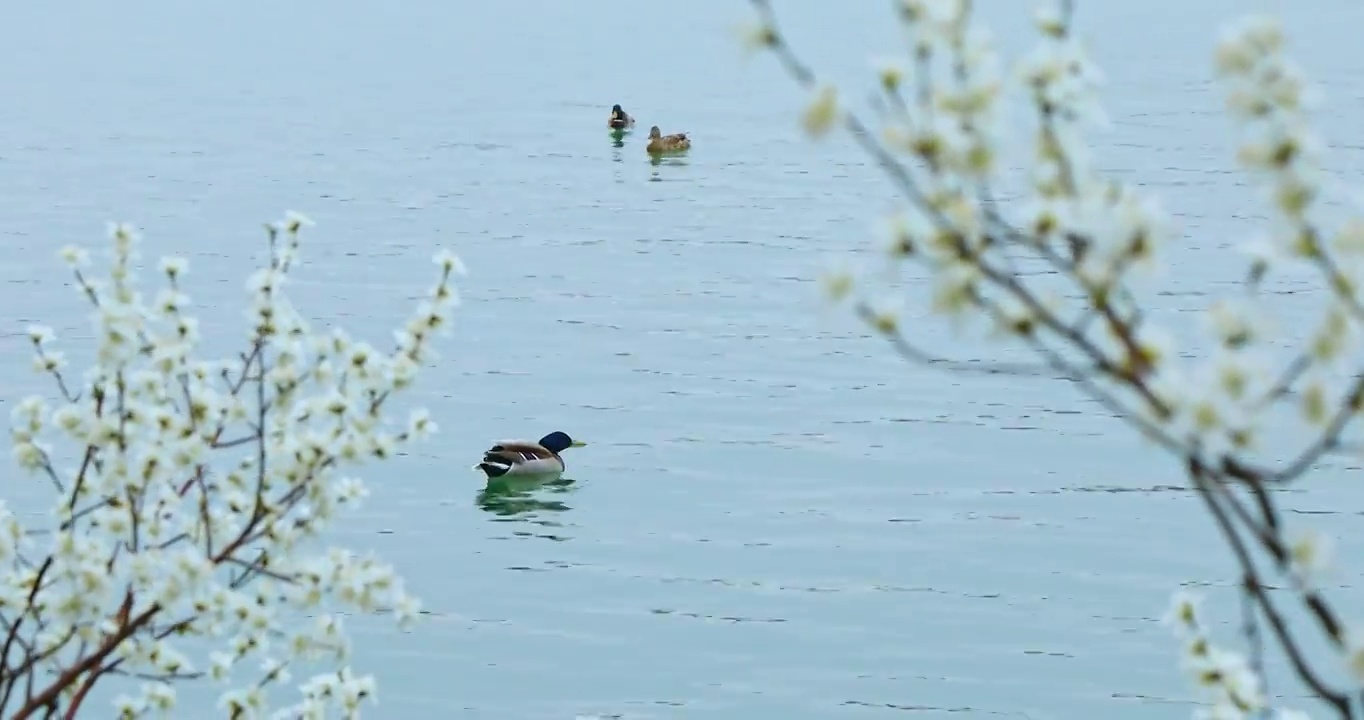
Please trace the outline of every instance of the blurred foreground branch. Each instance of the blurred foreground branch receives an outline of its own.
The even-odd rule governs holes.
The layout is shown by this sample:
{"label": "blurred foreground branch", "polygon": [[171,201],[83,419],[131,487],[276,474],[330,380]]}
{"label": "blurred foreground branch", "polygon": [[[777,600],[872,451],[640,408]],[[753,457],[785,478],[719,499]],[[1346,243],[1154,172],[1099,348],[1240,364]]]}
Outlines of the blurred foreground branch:
{"label": "blurred foreground branch", "polygon": [[[1327,454],[1345,450],[1364,403],[1364,361],[1356,346],[1364,324],[1364,212],[1332,228],[1320,217],[1326,186],[1319,143],[1306,118],[1303,73],[1284,55],[1285,37],[1273,18],[1253,17],[1230,27],[1217,46],[1217,67],[1240,138],[1238,161],[1268,191],[1273,216],[1264,242],[1254,247],[1242,290],[1209,306],[1205,331],[1211,355],[1182,361],[1143,303],[1137,284],[1158,267],[1173,230],[1160,202],[1138,188],[1102,175],[1093,161],[1085,134],[1105,120],[1095,94],[1101,78],[1073,31],[1073,2],[1053,3],[1037,14],[1038,44],[1008,72],[968,0],[896,0],[895,13],[910,49],[905,62],[884,64],[872,104],[879,128],[846,107],[788,42],[769,0],[750,0],[759,18],[748,41],[772,54],[798,85],[813,95],[802,122],[815,139],[840,126],[877,163],[907,202],[886,245],[885,260],[894,267],[914,263],[931,277],[930,308],[959,327],[980,326],[1033,352],[1050,373],[1015,367],[1006,372],[1065,378],[1180,462],[1239,564],[1250,658],[1215,646],[1196,613],[1196,597],[1177,595],[1171,617],[1184,643],[1184,659],[1193,679],[1208,691],[1213,717],[1257,717],[1271,709],[1260,656],[1261,624],[1304,686],[1338,718],[1359,717],[1364,667],[1364,638],[1352,633],[1316,583],[1326,559],[1326,541],[1313,532],[1290,536],[1272,491],[1301,479]],[[1287,265],[1313,269],[1325,299],[1305,338],[1286,359],[1271,353],[1262,284]],[[887,292],[846,271],[826,278],[831,298],[851,302],[854,312],[908,361],[961,370],[918,348],[902,329],[899,307],[864,299]],[[1025,147],[1026,192],[1015,202],[998,201],[1009,140],[1000,105],[1010,82],[1022,89],[1037,125]],[[1286,408],[1312,439],[1278,459],[1260,456],[1270,416]],[[1335,658],[1309,657],[1279,605],[1285,599],[1300,605],[1338,654]],[[1288,579],[1290,591],[1272,598],[1266,572]],[[1332,663],[1350,670],[1350,683],[1333,681]]]}

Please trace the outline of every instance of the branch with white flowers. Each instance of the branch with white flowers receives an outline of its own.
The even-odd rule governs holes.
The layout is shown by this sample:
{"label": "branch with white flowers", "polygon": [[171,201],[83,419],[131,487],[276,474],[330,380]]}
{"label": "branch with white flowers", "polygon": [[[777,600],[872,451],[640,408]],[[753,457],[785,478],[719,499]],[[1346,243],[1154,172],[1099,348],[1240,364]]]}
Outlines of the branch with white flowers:
{"label": "branch with white flowers", "polygon": [[[333,706],[350,718],[375,691],[373,677],[353,675],[340,610],[392,611],[404,627],[415,619],[420,607],[391,568],[374,557],[337,548],[315,549],[327,528],[369,494],[363,482],[348,473],[371,459],[384,460],[437,429],[422,409],[396,425],[385,402],[412,385],[457,302],[453,276],[464,268],[448,251],[437,254],[438,277],[390,349],[382,350],[339,330],[315,331],[291,304],[285,286],[299,259],[301,230],[311,222],[293,213],[268,228],[269,259],[247,282],[250,326],[244,351],[230,359],[198,360],[199,326],[183,287],[187,264],[172,257],[159,263],[165,286],[150,299],[135,282],[137,234],[128,226],[113,226],[111,263],[105,277],[92,276],[86,251],[73,247],[61,251],[95,317],[96,362],[82,377],[71,376],[47,328],[31,328],[36,369],[53,377],[60,397],[54,406],[37,395],[20,401],[12,416],[13,455],[21,469],[50,483],[55,494],[47,523],[24,524],[0,500],[0,710],[7,718],[75,717],[95,685],[107,680],[137,691],[117,698],[117,715],[128,719],[175,706],[175,683],[208,678],[226,685],[219,704],[232,719],[265,715],[272,686],[288,682],[291,663],[328,661],[336,670],[311,677],[301,687],[303,699],[276,712],[276,718],[321,717]],[[201,658],[182,647],[213,647]]]}
{"label": "branch with white flowers", "polygon": [[[1330,186],[1305,109],[1308,87],[1301,71],[1284,55],[1285,37],[1273,18],[1256,17],[1233,26],[1218,46],[1216,63],[1240,137],[1238,160],[1268,191],[1273,217],[1240,291],[1207,309],[1211,357],[1181,360],[1140,295],[1138,282],[1159,264],[1162,246],[1173,234],[1169,219],[1154,196],[1100,173],[1084,136],[1104,119],[1095,92],[1102,78],[1073,31],[1073,2],[1051,2],[1036,16],[1040,43],[1009,74],[989,37],[975,21],[971,0],[897,0],[898,19],[910,47],[908,62],[886,64],[871,105],[880,129],[847,108],[786,40],[769,0],[751,0],[759,18],[749,37],[750,46],[770,52],[795,81],[814,96],[802,120],[815,139],[841,126],[890,178],[907,203],[895,221],[884,259],[897,271],[908,262],[929,272],[932,309],[961,328],[984,322],[994,336],[1031,350],[1046,371],[1014,367],[1012,373],[1063,377],[1180,461],[1238,562],[1250,660],[1212,647],[1185,599],[1177,606],[1188,660],[1200,685],[1213,689],[1212,712],[1219,718],[1257,717],[1272,705],[1263,689],[1262,636],[1267,634],[1314,697],[1342,719],[1364,712],[1364,637],[1353,632],[1317,584],[1325,542],[1312,532],[1290,539],[1273,492],[1306,476],[1325,456],[1359,446],[1357,417],[1364,411],[1364,358],[1356,346],[1364,326],[1364,208],[1340,225],[1330,226],[1321,210]],[[902,289],[842,271],[826,277],[826,289],[908,360],[947,369],[988,365],[948,361],[914,343],[901,324]],[[1262,286],[1274,273],[1294,266],[1314,271],[1326,298],[1309,334],[1286,359],[1271,353]],[[1007,203],[999,199],[1008,138],[1001,108],[1005,85],[1017,81],[1036,119],[1022,199]],[[1265,457],[1261,441],[1271,415],[1288,409],[1312,439],[1285,457]],[[1286,623],[1280,603],[1300,603],[1340,657],[1309,658],[1299,632]],[[1352,673],[1349,685],[1328,680],[1322,663],[1343,662]],[[1288,578],[1289,592],[1271,594],[1266,571]]]}

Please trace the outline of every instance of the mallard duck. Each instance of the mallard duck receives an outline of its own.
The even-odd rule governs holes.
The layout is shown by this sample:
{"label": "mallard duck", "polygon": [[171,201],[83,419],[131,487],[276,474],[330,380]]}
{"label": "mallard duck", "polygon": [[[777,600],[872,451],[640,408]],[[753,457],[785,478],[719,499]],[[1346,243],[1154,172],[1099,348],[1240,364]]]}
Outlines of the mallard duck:
{"label": "mallard duck", "polygon": [[585,443],[574,440],[564,432],[556,431],[548,434],[537,442],[526,440],[506,440],[495,443],[484,453],[482,461],[475,467],[485,473],[489,479],[511,476],[547,476],[561,474],[566,468],[560,453],[571,447],[583,447]]}
{"label": "mallard duck", "polygon": [[608,122],[608,126],[613,129],[623,129],[633,127],[635,123],[634,118],[624,111],[618,103],[612,107]]}
{"label": "mallard duck", "polygon": [[686,133],[680,133],[663,136],[658,126],[651,126],[649,140],[646,150],[651,153],[684,151],[690,148],[691,142]]}

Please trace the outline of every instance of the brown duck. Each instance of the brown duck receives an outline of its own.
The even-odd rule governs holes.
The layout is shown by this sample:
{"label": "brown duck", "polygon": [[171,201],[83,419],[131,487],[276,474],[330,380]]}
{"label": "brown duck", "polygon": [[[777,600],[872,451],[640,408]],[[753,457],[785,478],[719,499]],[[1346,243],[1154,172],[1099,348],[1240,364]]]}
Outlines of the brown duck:
{"label": "brown duck", "polygon": [[646,147],[646,152],[653,153],[678,152],[688,150],[691,146],[691,142],[686,133],[681,133],[666,135],[662,135],[658,126],[652,126],[650,130],[649,141]]}

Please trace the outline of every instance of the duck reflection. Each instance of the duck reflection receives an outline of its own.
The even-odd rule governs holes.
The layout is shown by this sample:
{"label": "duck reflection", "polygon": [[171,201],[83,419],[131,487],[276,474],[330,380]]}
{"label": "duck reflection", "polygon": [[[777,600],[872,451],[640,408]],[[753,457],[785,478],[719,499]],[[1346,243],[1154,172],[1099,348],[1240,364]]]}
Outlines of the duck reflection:
{"label": "duck reflection", "polygon": [[675,166],[684,166],[688,165],[687,159],[683,157],[668,157],[651,154],[649,157],[650,164],[656,168],[662,165]]}
{"label": "duck reflection", "polygon": [[556,532],[566,526],[556,519],[556,514],[572,509],[561,498],[574,490],[576,485],[574,480],[562,477],[548,481],[522,477],[514,478],[503,477],[489,480],[484,488],[477,495],[476,504],[483,510],[493,515],[490,519],[495,522],[519,522],[534,526],[541,531],[518,531],[513,534],[520,536],[532,536],[557,541],[565,541],[571,538]]}
{"label": "duck reflection", "polygon": [[660,167],[665,165],[669,166],[680,167],[688,165],[687,159],[680,157],[661,157],[654,154],[650,154],[649,159],[650,164],[653,168],[650,174],[649,182],[662,182],[663,178],[660,172]]}

